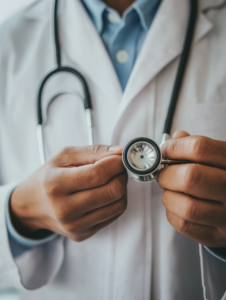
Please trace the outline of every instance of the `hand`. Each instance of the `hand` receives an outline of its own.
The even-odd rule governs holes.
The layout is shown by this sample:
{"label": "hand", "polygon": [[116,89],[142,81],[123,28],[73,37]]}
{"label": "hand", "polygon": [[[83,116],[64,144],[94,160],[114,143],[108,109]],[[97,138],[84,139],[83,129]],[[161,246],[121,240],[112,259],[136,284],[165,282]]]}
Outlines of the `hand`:
{"label": "hand", "polygon": [[121,157],[122,147],[118,146],[113,147],[101,146],[96,145],[91,147],[73,148],[67,148],[58,155],[49,161],[30,177],[18,186],[14,191],[11,197],[11,215],[13,223],[17,230],[24,235],[28,235],[33,232],[43,229],[49,230],[65,236],[75,241],[82,241],[88,238],[115,220],[126,210],[127,204],[127,175],[123,166]]}
{"label": "hand", "polygon": [[165,143],[162,148],[163,158],[194,161],[194,163],[170,166],[163,169],[158,178],[158,183],[164,190],[162,201],[166,209],[166,214],[169,222],[176,230],[199,243],[209,247],[226,247],[226,142],[215,140],[201,136],[190,136],[187,132],[179,131],[174,134],[173,138]]}

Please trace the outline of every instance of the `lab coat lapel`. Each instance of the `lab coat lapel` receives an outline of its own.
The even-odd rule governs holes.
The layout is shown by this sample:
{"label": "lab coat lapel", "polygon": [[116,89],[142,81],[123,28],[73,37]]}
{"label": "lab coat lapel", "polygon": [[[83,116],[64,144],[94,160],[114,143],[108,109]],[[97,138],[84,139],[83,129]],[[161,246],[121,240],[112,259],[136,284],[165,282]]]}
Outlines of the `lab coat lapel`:
{"label": "lab coat lapel", "polygon": [[[188,15],[188,7],[189,1],[185,0],[163,0],[162,4],[159,9],[149,31],[134,68],[124,93],[119,112],[115,125],[116,125],[124,113],[126,108],[129,104],[141,91],[160,71],[181,54],[185,37]],[[200,12],[198,18],[195,40],[197,41],[210,31],[212,27],[212,23]]]}
{"label": "lab coat lapel", "polygon": [[105,98],[111,99],[114,101],[120,101],[122,94],[122,90],[116,73],[109,56],[101,39],[86,11],[79,0],[67,0],[62,15],[61,27],[63,31],[62,36],[63,41],[62,46],[63,50],[69,58],[82,73],[86,78],[98,86],[108,96]]}
{"label": "lab coat lapel", "polygon": [[212,9],[216,8],[218,9],[223,8],[224,5],[225,7],[225,0],[200,0],[200,7],[201,11],[205,12]]}

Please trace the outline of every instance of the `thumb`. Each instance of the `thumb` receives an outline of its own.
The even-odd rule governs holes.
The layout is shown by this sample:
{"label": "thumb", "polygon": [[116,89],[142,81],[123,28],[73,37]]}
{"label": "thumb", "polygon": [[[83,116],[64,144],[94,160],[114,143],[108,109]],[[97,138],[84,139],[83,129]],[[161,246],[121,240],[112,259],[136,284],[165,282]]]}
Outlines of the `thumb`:
{"label": "thumb", "polygon": [[124,147],[119,145],[110,146],[102,145],[91,145],[93,146],[77,147],[70,147],[66,148],[58,155],[52,160],[54,164],[58,166],[59,167],[65,167],[80,166],[84,165],[93,164],[98,161],[108,156],[115,155],[121,155]]}
{"label": "thumb", "polygon": [[179,130],[175,132],[174,133],[172,137],[172,138],[165,142],[161,148],[162,155],[164,158],[168,158],[170,159],[172,154],[172,150],[174,152],[176,148],[181,147],[180,149],[183,149],[183,140],[174,141],[172,140],[188,137],[191,135],[185,131]]}
{"label": "thumb", "polygon": [[182,130],[179,130],[175,132],[174,133],[172,137],[174,139],[186,137],[191,135],[190,134]]}

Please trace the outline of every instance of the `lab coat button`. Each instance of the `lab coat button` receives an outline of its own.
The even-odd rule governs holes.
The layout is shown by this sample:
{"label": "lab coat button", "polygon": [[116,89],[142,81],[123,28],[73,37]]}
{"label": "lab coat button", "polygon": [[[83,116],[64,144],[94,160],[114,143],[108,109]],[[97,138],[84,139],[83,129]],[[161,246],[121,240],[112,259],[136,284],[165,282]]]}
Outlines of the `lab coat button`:
{"label": "lab coat button", "polygon": [[124,50],[121,50],[117,52],[116,55],[116,59],[119,63],[123,64],[127,62],[129,58],[129,56],[128,52]]}

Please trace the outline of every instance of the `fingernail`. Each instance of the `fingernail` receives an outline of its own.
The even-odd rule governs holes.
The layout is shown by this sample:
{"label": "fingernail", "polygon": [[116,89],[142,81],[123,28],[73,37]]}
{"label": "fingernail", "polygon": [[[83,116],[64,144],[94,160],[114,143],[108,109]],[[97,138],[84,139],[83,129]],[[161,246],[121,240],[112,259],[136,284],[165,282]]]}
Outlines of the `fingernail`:
{"label": "fingernail", "polygon": [[115,145],[110,147],[109,148],[109,152],[113,152],[122,151],[124,147],[120,145]]}

